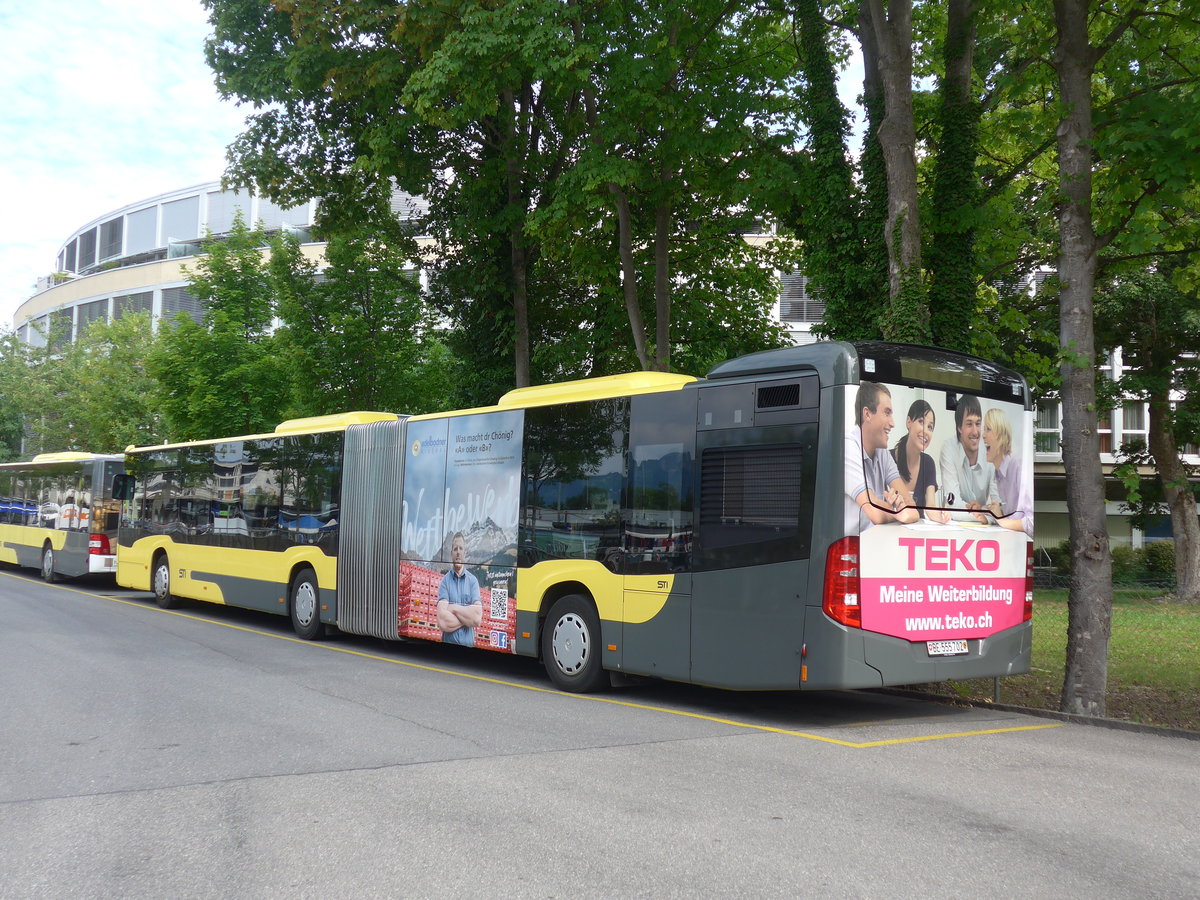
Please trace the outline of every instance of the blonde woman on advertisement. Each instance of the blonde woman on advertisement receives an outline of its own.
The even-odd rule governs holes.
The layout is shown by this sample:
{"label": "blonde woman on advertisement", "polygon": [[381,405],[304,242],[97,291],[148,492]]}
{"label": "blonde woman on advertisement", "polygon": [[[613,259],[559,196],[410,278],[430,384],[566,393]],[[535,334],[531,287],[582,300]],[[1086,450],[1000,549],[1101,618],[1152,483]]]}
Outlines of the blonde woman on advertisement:
{"label": "blonde woman on advertisement", "polygon": [[1008,417],[1000,408],[990,408],[984,417],[983,441],[987,452],[987,460],[994,467],[996,483],[1004,516],[997,521],[1000,526],[1014,530],[1024,530],[1027,535],[1032,536],[1033,526],[1033,505],[1030,480],[1026,478],[1020,459],[1012,454],[1012,429]]}

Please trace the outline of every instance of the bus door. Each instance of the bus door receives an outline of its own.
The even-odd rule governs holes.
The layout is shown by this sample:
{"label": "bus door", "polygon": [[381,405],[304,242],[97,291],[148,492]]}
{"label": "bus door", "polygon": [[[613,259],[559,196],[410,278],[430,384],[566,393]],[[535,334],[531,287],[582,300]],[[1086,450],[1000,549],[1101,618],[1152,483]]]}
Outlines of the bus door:
{"label": "bus door", "polygon": [[694,389],[656,394],[639,395],[631,398],[626,487],[622,501],[622,553],[623,569],[621,670],[670,679],[687,679],[690,675],[691,598],[693,526],[693,467],[696,395]]}
{"label": "bus door", "polygon": [[697,422],[698,511],[692,598],[692,681],[748,689],[799,685],[804,624],[816,483],[819,392],[817,375],[809,374],[709,386],[700,389]]}

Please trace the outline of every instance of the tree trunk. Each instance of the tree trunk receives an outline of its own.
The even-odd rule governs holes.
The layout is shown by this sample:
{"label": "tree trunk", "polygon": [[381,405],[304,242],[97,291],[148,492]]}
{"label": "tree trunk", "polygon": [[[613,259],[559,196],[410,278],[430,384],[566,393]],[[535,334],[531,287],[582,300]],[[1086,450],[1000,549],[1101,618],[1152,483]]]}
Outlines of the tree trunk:
{"label": "tree trunk", "polygon": [[655,294],[656,324],[655,369],[665,372],[670,371],[671,346],[670,341],[671,294],[669,281],[671,210],[669,203],[665,200],[656,208],[655,267]]}
{"label": "tree trunk", "polygon": [[[890,0],[885,14],[882,0],[867,0],[878,53],[878,68],[883,87],[885,115],[877,131],[887,171],[888,207],[885,236],[889,256],[888,277],[889,295],[895,315],[885,327],[885,338],[913,340],[928,333],[927,310],[922,302],[914,308],[905,295],[913,280],[921,277],[920,227],[915,152],[915,130],[912,101],[912,0]],[[925,321],[912,321],[913,317],[921,318],[923,312]]]}
{"label": "tree trunk", "polygon": [[929,277],[929,298],[931,333],[935,345],[966,351],[971,350],[970,328],[975,314],[975,230],[969,223],[978,201],[976,167],[980,106],[972,89],[972,63],[975,38],[975,0],[950,0],[944,55],[945,73],[940,85],[941,103],[938,115],[938,141],[934,171],[931,241],[926,261]]}
{"label": "tree trunk", "polygon": [[530,92],[526,84],[521,91],[521,110],[516,109],[514,92],[506,89],[503,98],[508,115],[505,153],[507,192],[507,201],[510,208],[511,220],[509,235],[514,317],[514,387],[525,387],[531,385],[530,358],[530,338],[528,318],[528,254],[525,241],[524,226],[527,210],[523,187],[523,123],[526,119]]}
{"label": "tree trunk", "polygon": [[623,291],[626,309],[633,337],[635,351],[642,370],[649,370],[654,368],[647,349],[647,335],[638,299],[636,263],[633,250],[632,226],[631,213],[627,196],[622,188],[615,183],[608,183],[609,191],[614,195],[617,210],[619,253],[621,262]]}
{"label": "tree trunk", "polygon": [[1183,602],[1200,603],[1200,521],[1197,517],[1197,503],[1188,483],[1187,472],[1180,459],[1174,435],[1169,395],[1151,396],[1149,404],[1149,447],[1160,477],[1171,518],[1175,552],[1176,595]]}
{"label": "tree trunk", "polygon": [[1060,283],[1060,341],[1065,355],[1062,365],[1063,460],[1066,473],[1071,547],[1071,581],[1068,604],[1068,640],[1065,678],[1061,698],[1062,711],[1094,716],[1105,716],[1108,651],[1113,599],[1111,560],[1097,426],[1093,297],[1097,260],[1096,240],[1091,216],[1093,135],[1091,85],[1095,57],[1087,35],[1087,0],[1055,0],[1058,43],[1053,55],[1063,113],[1057,132],[1060,203],[1059,208],[1060,249],[1057,269]]}

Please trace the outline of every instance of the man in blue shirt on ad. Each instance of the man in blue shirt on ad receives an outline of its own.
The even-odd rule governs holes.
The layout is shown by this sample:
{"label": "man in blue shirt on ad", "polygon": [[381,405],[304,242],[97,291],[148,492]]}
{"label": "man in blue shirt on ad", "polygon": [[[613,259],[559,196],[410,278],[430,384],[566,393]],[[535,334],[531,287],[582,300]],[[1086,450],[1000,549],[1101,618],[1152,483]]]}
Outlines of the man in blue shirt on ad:
{"label": "man in blue shirt on ad", "polygon": [[464,535],[458,531],[452,538],[451,554],[452,568],[442,579],[439,586],[437,608],[437,622],[443,633],[441,641],[468,646],[475,646],[475,628],[482,623],[482,606],[479,582],[475,576],[465,569],[466,548]]}

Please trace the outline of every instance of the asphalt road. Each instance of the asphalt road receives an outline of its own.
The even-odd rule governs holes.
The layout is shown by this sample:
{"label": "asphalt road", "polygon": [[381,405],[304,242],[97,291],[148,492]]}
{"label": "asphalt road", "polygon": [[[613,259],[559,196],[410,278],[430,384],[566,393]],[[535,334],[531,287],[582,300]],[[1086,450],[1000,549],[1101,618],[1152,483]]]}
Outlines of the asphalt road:
{"label": "asphalt road", "polygon": [[24,573],[0,573],[0,898],[671,897],[1200,897],[1200,742],[1069,724],[1001,711],[958,708],[877,693],[741,694],[651,682],[586,698],[556,693],[535,662],[444,646],[342,637],[319,643],[298,642],[285,619],[200,604],[169,613],[99,580],[49,586]]}

